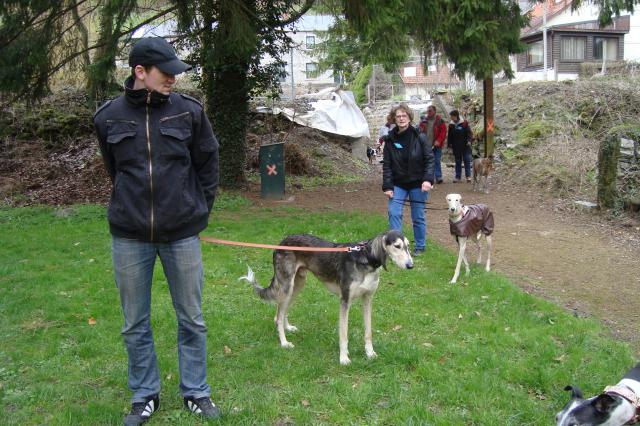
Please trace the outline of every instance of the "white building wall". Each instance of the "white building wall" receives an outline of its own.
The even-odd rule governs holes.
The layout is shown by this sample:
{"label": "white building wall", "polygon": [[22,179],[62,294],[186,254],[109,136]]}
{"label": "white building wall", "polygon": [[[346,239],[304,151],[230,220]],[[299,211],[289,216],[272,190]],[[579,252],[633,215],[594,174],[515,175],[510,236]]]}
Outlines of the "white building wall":
{"label": "white building wall", "polygon": [[315,77],[307,78],[307,64],[318,62],[318,58],[312,57],[310,46],[306,45],[307,36],[314,37],[317,44],[321,38],[312,31],[298,31],[294,34],[290,34],[296,46],[293,50],[292,54],[290,53],[282,58],[287,62],[285,68],[287,75],[285,83],[291,84],[291,76],[293,73],[294,85],[306,85],[333,84],[333,71],[327,71]]}
{"label": "white building wall", "polygon": [[624,52],[625,60],[636,61],[640,61],[640,13],[636,13],[630,16],[630,30],[628,34],[625,34],[624,48]]}

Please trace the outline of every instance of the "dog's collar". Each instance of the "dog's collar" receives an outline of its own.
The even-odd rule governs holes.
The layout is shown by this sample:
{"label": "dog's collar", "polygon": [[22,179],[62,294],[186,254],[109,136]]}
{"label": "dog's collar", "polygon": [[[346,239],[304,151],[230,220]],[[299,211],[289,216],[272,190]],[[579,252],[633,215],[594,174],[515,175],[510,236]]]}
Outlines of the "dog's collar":
{"label": "dog's collar", "polygon": [[603,393],[607,394],[611,394],[619,396],[623,398],[633,405],[636,411],[634,417],[625,424],[634,424],[640,421],[640,397],[633,391],[629,388],[625,386],[615,385],[617,386],[609,386],[605,387]]}

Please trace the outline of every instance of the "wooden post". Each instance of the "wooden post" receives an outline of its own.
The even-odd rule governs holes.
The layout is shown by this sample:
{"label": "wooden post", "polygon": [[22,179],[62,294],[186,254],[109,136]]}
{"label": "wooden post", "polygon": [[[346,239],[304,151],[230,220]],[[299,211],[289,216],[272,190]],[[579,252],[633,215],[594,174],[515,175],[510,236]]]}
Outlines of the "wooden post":
{"label": "wooden post", "polygon": [[484,79],[483,83],[484,113],[484,154],[485,158],[493,155],[494,149],[494,122],[493,99],[493,77]]}

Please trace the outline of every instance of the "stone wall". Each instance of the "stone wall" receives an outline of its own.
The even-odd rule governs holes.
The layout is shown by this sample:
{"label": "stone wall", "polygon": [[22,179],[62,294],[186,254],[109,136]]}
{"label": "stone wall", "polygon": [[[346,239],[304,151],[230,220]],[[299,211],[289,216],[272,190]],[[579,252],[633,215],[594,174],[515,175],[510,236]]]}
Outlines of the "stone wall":
{"label": "stone wall", "polygon": [[625,208],[635,211],[640,210],[640,152],[639,141],[628,138],[618,133],[612,133],[605,138],[600,146],[598,161],[598,205],[602,208],[612,208],[616,209]]}
{"label": "stone wall", "polygon": [[620,196],[625,207],[637,211],[640,207],[640,143],[631,139],[621,138],[620,143],[620,152],[618,162],[617,186]]}

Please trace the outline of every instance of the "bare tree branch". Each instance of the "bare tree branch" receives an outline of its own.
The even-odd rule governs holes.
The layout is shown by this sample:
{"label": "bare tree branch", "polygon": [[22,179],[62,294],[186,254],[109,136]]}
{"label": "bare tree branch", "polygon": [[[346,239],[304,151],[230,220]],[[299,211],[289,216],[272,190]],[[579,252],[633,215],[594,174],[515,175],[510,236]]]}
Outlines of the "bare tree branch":
{"label": "bare tree branch", "polygon": [[295,14],[284,20],[280,21],[280,25],[284,26],[296,21],[301,17],[312,7],[315,2],[315,0],[306,0],[301,9]]}

